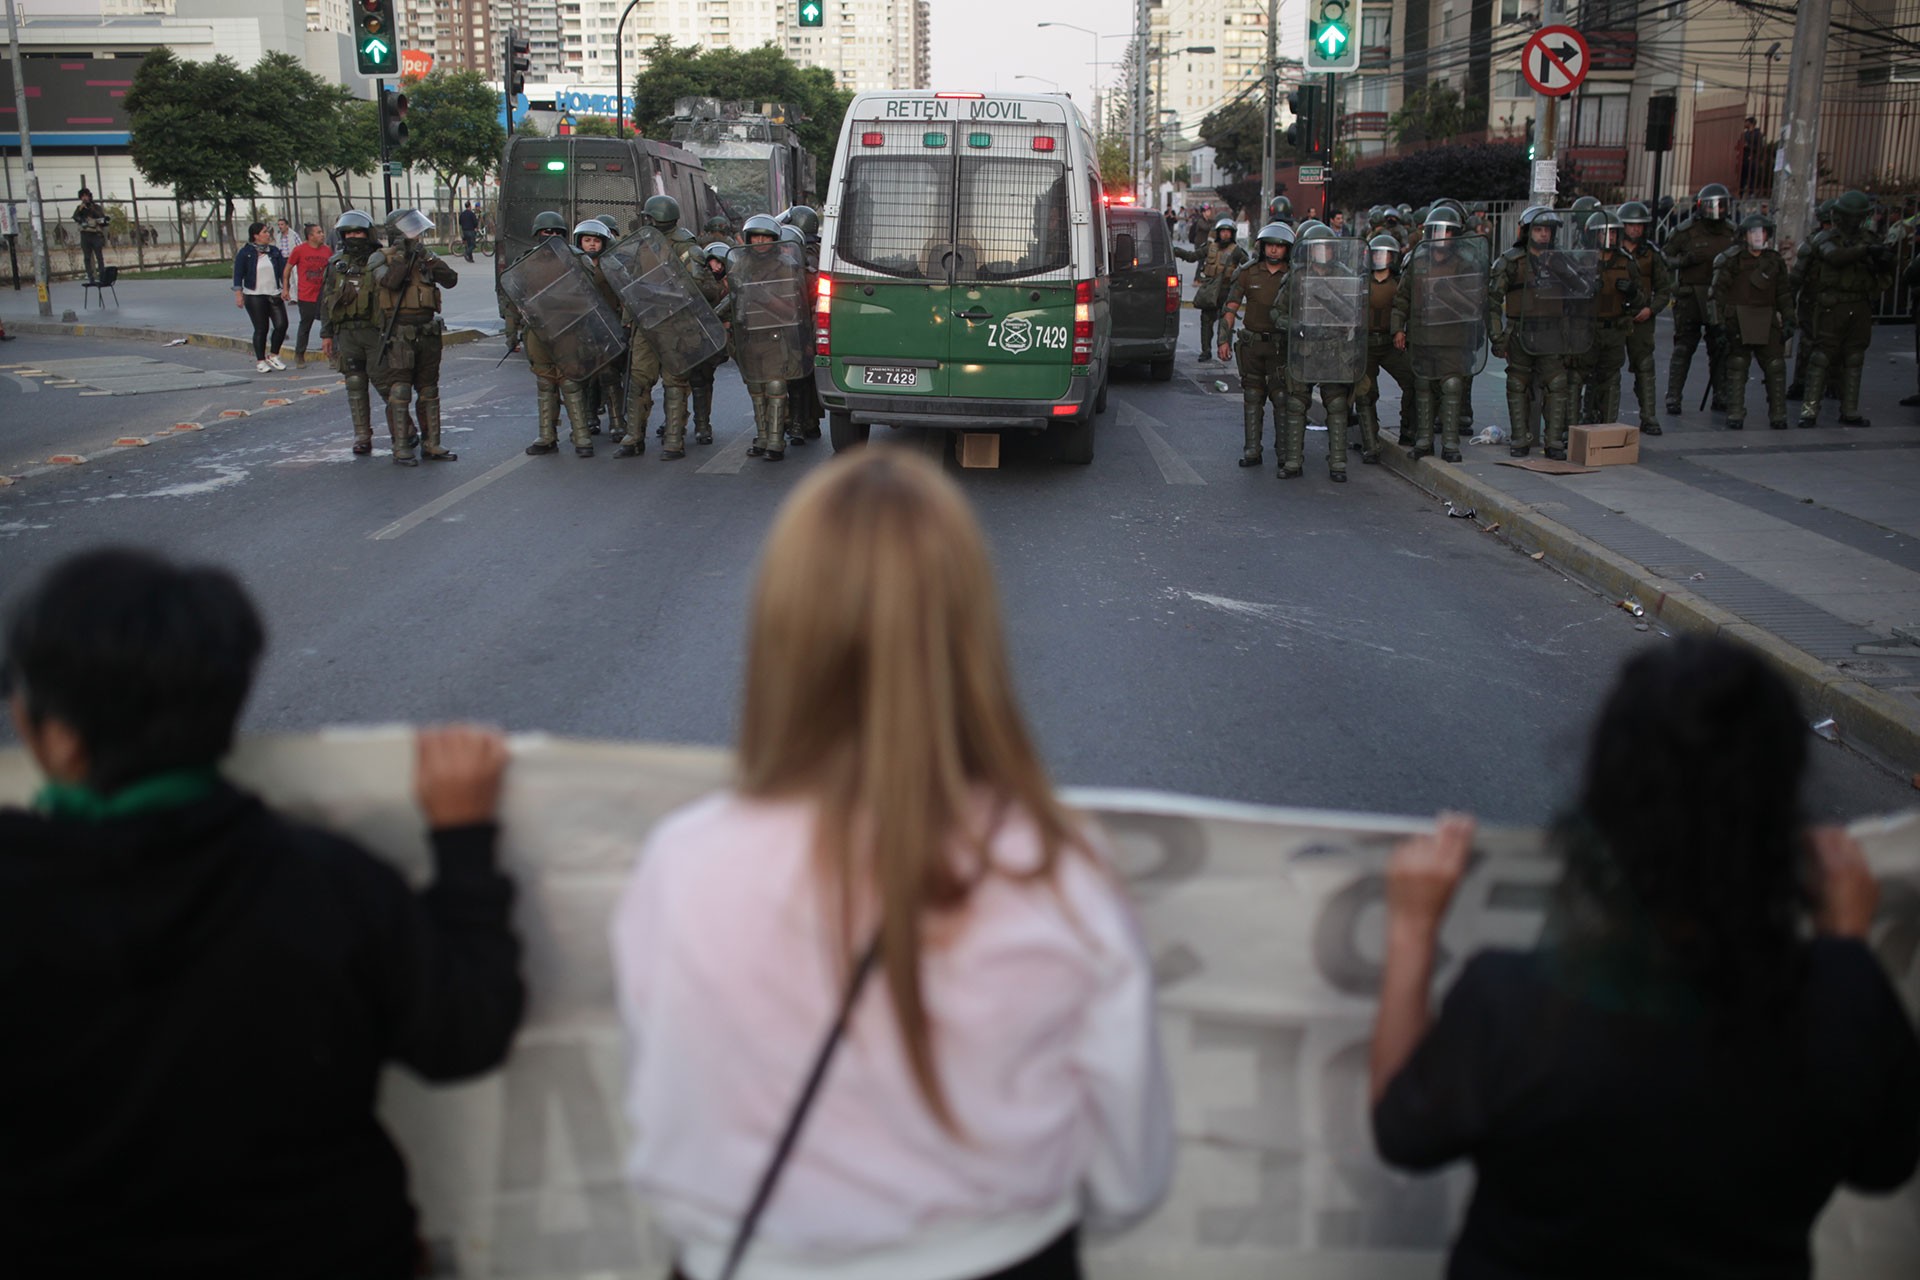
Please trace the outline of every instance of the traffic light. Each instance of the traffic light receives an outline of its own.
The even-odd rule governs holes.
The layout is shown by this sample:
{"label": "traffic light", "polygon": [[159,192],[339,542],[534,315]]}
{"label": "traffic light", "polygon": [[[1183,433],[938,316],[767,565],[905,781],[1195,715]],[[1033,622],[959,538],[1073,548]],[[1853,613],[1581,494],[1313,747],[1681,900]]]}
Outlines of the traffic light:
{"label": "traffic light", "polygon": [[507,84],[508,94],[516,98],[524,92],[526,76],[530,70],[530,42],[525,32],[517,28],[510,28],[508,38],[508,65]]}
{"label": "traffic light", "polygon": [[354,35],[358,72],[363,75],[376,76],[397,75],[401,66],[393,0],[352,0],[354,16]]}
{"label": "traffic light", "polygon": [[1290,94],[1287,101],[1294,120],[1285,133],[1285,140],[1300,156],[1312,156],[1320,133],[1316,126],[1320,90],[1318,86],[1303,86]]}
{"label": "traffic light", "polygon": [[1358,31],[1362,0],[1309,0],[1309,29],[1305,67],[1308,72],[1350,72],[1358,69],[1359,61]]}
{"label": "traffic light", "polygon": [[798,26],[805,28],[818,28],[823,26],[824,16],[824,0],[798,0]]}
{"label": "traffic light", "polygon": [[379,116],[383,158],[403,148],[408,136],[407,116],[409,100],[406,94],[392,88],[383,88],[380,93],[379,106]]}
{"label": "traffic light", "polygon": [[1648,111],[1645,138],[1645,149],[1649,152],[1666,152],[1672,150],[1674,139],[1677,102],[1675,95],[1669,94],[1651,96],[1648,100]]}
{"label": "traffic light", "polygon": [[1526,125],[1526,133],[1525,137],[1527,149],[1527,159],[1532,162],[1535,158],[1535,131],[1536,122],[1535,118],[1529,118]]}

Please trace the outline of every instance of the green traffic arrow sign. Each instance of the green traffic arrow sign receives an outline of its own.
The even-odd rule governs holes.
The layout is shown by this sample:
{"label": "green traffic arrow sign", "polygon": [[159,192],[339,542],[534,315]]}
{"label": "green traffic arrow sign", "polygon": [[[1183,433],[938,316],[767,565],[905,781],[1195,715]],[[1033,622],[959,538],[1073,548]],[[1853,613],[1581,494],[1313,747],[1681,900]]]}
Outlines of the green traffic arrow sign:
{"label": "green traffic arrow sign", "polygon": [[384,63],[391,52],[391,47],[378,37],[374,37],[367,40],[362,48],[363,55],[368,61],[376,63]]}
{"label": "green traffic arrow sign", "polygon": [[1326,24],[1315,40],[1323,49],[1323,56],[1330,58],[1337,57],[1341,49],[1349,38],[1346,32],[1336,24]]}
{"label": "green traffic arrow sign", "polygon": [[808,3],[802,7],[802,14],[804,18],[811,20],[818,16],[820,11],[818,5],[813,3]]}

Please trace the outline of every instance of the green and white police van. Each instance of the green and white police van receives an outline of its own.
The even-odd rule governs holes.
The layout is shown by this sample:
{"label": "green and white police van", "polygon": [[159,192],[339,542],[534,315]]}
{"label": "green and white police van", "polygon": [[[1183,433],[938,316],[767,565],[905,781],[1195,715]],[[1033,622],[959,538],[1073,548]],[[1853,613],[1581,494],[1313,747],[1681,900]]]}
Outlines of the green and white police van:
{"label": "green and white police van", "polygon": [[1091,462],[1095,416],[1106,408],[1110,324],[1105,216],[1093,134],[1081,111],[1064,95],[903,91],[860,93],[846,113],[824,208],[815,318],[815,373],[836,450],[864,444],[874,424],[967,432],[1045,431],[1063,461]]}

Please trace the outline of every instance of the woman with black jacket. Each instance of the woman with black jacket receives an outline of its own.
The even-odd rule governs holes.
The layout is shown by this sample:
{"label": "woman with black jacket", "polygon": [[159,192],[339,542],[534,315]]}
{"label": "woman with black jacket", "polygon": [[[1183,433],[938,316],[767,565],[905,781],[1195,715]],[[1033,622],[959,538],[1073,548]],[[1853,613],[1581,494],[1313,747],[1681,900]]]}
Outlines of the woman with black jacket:
{"label": "woman with black jacket", "polygon": [[[254,325],[253,344],[257,371],[284,370],[286,366],[277,356],[288,329],[288,317],[284,300],[285,257],[272,242],[272,230],[265,222],[253,222],[249,229],[249,242],[240,248],[234,261],[233,282],[236,306],[246,310]],[[272,327],[271,342],[268,333],[270,320]]]}

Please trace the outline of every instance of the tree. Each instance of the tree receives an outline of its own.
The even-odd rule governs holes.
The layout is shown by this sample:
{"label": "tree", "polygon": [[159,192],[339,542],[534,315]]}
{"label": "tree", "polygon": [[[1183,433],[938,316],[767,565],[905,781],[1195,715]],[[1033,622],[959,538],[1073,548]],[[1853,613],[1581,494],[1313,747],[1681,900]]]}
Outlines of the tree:
{"label": "tree", "polygon": [[1102,136],[1098,150],[1098,165],[1104,188],[1109,191],[1120,191],[1131,190],[1133,179],[1126,141],[1109,133]]}
{"label": "tree", "polygon": [[243,110],[260,126],[253,130],[252,156],[255,164],[275,185],[292,186],[300,172],[319,170],[333,153],[332,136],[339,129],[344,108],[353,98],[343,86],[322,80],[289,54],[272,51],[248,72],[250,94]]}
{"label": "tree", "polygon": [[1401,107],[1390,116],[1386,131],[1392,140],[1400,144],[1420,143],[1451,138],[1467,129],[1467,112],[1458,92],[1446,82],[1432,81],[1406,96]]}
{"label": "tree", "polygon": [[[136,166],[149,181],[171,188],[177,197],[191,201],[217,200],[231,219],[233,196],[253,192],[253,173],[263,130],[254,110],[259,100],[248,75],[223,54],[210,62],[187,62],[161,45],[145,56],[125,99],[130,134],[129,149]],[[222,245],[232,229],[222,220]]]}
{"label": "tree", "polygon": [[771,42],[750,50],[674,45],[669,37],[659,36],[647,52],[645,68],[633,78],[634,119],[648,136],[667,138],[676,98],[701,95],[731,101],[784,103],[798,115],[790,121],[803,147],[813,155],[821,173],[828,172],[845,112],[853,96],[836,87],[833,73],[827,68],[798,66]]}
{"label": "tree", "polygon": [[1456,144],[1430,147],[1356,170],[1335,169],[1329,176],[1331,203],[1342,207],[1361,208],[1377,203],[1424,200],[1443,192],[1471,192],[1477,200],[1523,199],[1527,196],[1530,174],[1524,142],[1493,144]]}
{"label": "tree", "polygon": [[573,128],[573,133],[578,136],[607,137],[632,136],[637,130],[631,121],[623,122],[621,130],[616,130],[613,118],[599,115],[587,115],[576,118]]}
{"label": "tree", "polygon": [[477,182],[498,166],[505,144],[505,133],[499,122],[501,99],[498,89],[478,72],[437,70],[424,77],[403,81],[409,99],[408,140],[394,157],[404,163],[429,168],[443,186],[453,189],[463,182]]}
{"label": "tree", "polygon": [[368,176],[373,173],[379,157],[378,106],[371,100],[349,99],[340,103],[335,114],[333,127],[325,131],[323,146],[313,162],[313,169],[327,176],[343,206],[349,202],[341,181],[350,175]]}
{"label": "tree", "polygon": [[1201,122],[1199,132],[1203,141],[1215,151],[1216,165],[1237,178],[1259,173],[1262,162],[1265,116],[1261,107],[1251,101],[1241,101],[1209,113]]}

